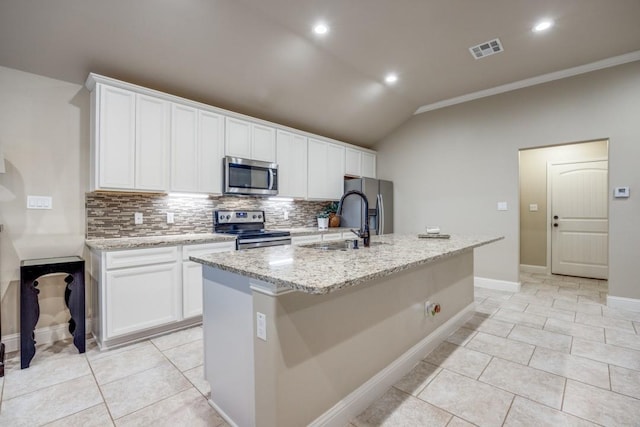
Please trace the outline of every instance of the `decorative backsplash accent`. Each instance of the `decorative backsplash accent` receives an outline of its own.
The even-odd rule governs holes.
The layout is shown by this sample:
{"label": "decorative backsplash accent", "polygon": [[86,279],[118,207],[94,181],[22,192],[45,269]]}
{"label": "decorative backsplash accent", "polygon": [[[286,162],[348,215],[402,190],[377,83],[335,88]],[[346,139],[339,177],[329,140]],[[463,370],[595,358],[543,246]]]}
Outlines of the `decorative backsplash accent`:
{"label": "decorative backsplash accent", "polygon": [[[105,238],[136,237],[195,233],[210,233],[213,229],[213,211],[220,209],[257,209],[265,211],[266,227],[271,228],[317,227],[316,216],[328,202],[320,201],[296,201],[288,202],[271,200],[261,197],[248,197],[228,196],[200,198],[196,197],[159,194],[93,192],[86,194],[86,214],[87,222],[86,239]],[[141,212],[143,216],[143,225],[134,225],[134,212]],[[174,213],[174,224],[167,224],[166,219],[168,211]],[[284,211],[288,211],[288,220],[284,219]]]}

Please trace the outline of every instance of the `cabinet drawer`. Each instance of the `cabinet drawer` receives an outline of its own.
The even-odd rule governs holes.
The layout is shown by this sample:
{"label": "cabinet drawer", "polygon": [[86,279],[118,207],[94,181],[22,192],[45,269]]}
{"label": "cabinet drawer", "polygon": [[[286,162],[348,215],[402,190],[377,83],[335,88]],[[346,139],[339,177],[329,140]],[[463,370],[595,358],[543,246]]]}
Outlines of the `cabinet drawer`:
{"label": "cabinet drawer", "polygon": [[183,246],[182,252],[184,261],[188,261],[190,256],[198,256],[209,253],[235,251],[236,247],[236,241],[226,241],[224,242],[215,243],[199,244],[189,245]]}
{"label": "cabinet drawer", "polygon": [[328,233],[323,235],[323,241],[331,241],[342,240],[343,238],[343,233]]}
{"label": "cabinet drawer", "polygon": [[179,259],[176,245],[171,247],[166,247],[130,250],[106,252],[106,270],[121,268],[148,265],[171,262],[175,262]]}
{"label": "cabinet drawer", "polygon": [[316,242],[320,242],[322,239],[322,235],[318,234],[314,235],[296,236],[291,237],[292,244],[296,245],[299,244],[303,244]]}

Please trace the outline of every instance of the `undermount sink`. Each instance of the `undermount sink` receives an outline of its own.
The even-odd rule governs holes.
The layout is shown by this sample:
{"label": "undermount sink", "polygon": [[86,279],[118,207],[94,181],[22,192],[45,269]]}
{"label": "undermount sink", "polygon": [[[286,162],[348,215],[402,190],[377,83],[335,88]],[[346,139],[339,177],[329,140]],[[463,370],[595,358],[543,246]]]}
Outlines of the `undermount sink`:
{"label": "undermount sink", "polygon": [[[353,248],[352,244],[354,240],[338,240],[340,241],[320,242],[311,244],[301,245],[303,247],[320,250],[329,251],[344,251],[353,250],[366,249],[363,244],[362,241],[358,241],[358,248]],[[370,246],[375,246],[384,245],[387,243],[379,242],[370,242]]]}

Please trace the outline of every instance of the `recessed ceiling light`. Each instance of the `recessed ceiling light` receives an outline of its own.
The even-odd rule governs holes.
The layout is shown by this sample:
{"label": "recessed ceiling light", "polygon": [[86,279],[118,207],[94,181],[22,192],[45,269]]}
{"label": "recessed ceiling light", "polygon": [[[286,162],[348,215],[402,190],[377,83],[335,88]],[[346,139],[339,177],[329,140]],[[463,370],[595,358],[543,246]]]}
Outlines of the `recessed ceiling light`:
{"label": "recessed ceiling light", "polygon": [[322,23],[318,23],[313,27],[313,31],[315,34],[322,35],[328,33],[329,29],[329,28],[326,24]]}
{"label": "recessed ceiling light", "polygon": [[536,24],[532,29],[532,31],[537,32],[545,31],[553,26],[553,21],[549,20],[543,20]]}
{"label": "recessed ceiling light", "polygon": [[393,84],[397,82],[398,78],[397,74],[393,73],[390,73],[385,76],[385,82],[388,84]]}

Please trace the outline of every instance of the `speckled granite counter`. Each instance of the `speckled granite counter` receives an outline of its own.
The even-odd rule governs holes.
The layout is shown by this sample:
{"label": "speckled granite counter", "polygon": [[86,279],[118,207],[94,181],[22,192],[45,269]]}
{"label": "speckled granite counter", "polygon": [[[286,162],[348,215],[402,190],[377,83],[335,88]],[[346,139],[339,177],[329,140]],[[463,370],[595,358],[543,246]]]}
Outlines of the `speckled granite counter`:
{"label": "speckled granite counter", "polygon": [[[108,250],[131,249],[177,245],[194,244],[211,243],[235,240],[235,236],[217,233],[202,233],[198,234],[167,235],[142,237],[91,239],[85,240],[85,243],[89,248],[97,250]],[[309,235],[338,233],[351,230],[348,228],[330,228],[326,230],[320,230],[310,227],[308,228],[300,228],[282,229],[290,232],[292,237]]]}
{"label": "speckled granite counter", "polygon": [[191,260],[205,265],[271,283],[277,286],[312,294],[324,294],[344,288],[387,276],[397,272],[461,253],[503,239],[495,236],[452,236],[450,240],[428,239],[421,239],[414,235],[405,235],[392,234],[372,237],[372,247],[345,251],[326,251],[304,246],[284,246],[205,255],[191,258]]}
{"label": "speckled granite counter", "polygon": [[106,250],[133,249],[153,247],[182,245],[211,243],[229,241],[235,240],[235,236],[215,233],[202,233],[200,234],[166,235],[158,236],[140,237],[118,238],[94,239],[85,240],[85,244],[90,248],[96,250]]}

